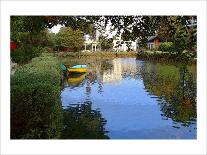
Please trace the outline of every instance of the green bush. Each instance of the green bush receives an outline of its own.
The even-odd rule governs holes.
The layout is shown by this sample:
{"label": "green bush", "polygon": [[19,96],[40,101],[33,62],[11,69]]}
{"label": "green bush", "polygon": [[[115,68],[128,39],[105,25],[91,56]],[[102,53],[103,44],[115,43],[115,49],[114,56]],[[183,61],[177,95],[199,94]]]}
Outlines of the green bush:
{"label": "green bush", "polygon": [[177,53],[175,54],[181,55],[183,51],[187,48],[185,39],[181,38],[176,38],[173,43],[172,51],[170,52],[175,53]]}
{"label": "green bush", "polygon": [[22,47],[21,47],[17,49],[13,52],[11,52],[11,57],[13,61],[18,63],[22,63],[27,60],[24,48]]}
{"label": "green bush", "polygon": [[32,59],[31,63],[18,68],[15,73],[11,78],[11,139],[41,139],[56,138],[60,138],[61,133],[63,128],[63,114],[60,99],[60,83],[61,73],[59,67],[58,60],[54,57],[53,57],[48,54]]}
{"label": "green bush", "polygon": [[11,57],[14,62],[19,63],[24,63],[29,61],[33,58],[38,56],[41,55],[42,49],[42,47],[38,46],[32,46],[25,44],[27,45],[23,45],[18,48],[13,52],[11,52]]}
{"label": "green bush", "polygon": [[161,43],[159,46],[159,50],[163,52],[171,52],[172,51],[173,43],[171,42],[163,42],[165,43]]}

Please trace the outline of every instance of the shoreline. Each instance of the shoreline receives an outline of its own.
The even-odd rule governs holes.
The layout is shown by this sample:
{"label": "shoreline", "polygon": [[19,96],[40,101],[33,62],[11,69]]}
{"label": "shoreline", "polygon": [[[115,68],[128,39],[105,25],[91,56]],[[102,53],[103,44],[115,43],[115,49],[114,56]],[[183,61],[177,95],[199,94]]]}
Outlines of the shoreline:
{"label": "shoreline", "polygon": [[132,52],[89,52],[80,53],[78,52],[62,52],[58,53],[55,53],[56,56],[60,58],[67,58],[82,59],[86,58],[97,59],[105,59],[124,58],[136,58],[137,60],[150,61],[154,62],[173,63],[180,63],[193,64],[197,64],[197,58],[190,58],[186,56],[179,56],[175,54],[172,54],[164,52],[163,53],[159,52],[150,53],[146,52],[142,53]]}

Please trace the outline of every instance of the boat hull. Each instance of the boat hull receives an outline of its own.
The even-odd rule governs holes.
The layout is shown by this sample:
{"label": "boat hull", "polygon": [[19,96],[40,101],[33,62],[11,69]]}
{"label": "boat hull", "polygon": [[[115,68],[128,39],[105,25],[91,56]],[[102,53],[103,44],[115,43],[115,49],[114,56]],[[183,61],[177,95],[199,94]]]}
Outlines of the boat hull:
{"label": "boat hull", "polygon": [[69,67],[68,72],[77,72],[82,73],[87,72],[87,68],[70,68]]}

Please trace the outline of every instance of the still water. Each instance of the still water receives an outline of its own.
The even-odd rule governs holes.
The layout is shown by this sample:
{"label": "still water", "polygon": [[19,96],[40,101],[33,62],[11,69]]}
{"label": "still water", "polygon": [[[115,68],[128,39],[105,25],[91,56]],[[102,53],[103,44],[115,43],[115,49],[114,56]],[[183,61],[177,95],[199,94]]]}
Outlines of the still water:
{"label": "still water", "polygon": [[88,65],[91,71],[87,74],[71,75],[65,80],[61,94],[62,106],[67,107],[71,105],[82,104],[86,102],[90,102],[93,110],[98,109],[103,117],[106,121],[105,128],[108,131],[107,134],[110,139],[196,139],[197,135],[197,127],[196,123],[197,118],[196,107],[196,64],[188,66],[180,64],[170,64],[136,60],[135,58],[118,58],[111,60],[77,60],[72,62],[65,60],[63,62],[71,66],[72,65],[83,63]]}

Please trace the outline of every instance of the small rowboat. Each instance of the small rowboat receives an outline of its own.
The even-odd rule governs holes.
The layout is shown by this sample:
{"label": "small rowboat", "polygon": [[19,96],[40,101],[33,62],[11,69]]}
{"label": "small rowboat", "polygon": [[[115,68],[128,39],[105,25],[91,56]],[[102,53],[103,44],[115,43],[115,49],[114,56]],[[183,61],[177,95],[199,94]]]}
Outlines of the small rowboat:
{"label": "small rowboat", "polygon": [[68,68],[68,72],[74,72],[83,73],[87,72],[87,65],[75,65],[75,66]]}

